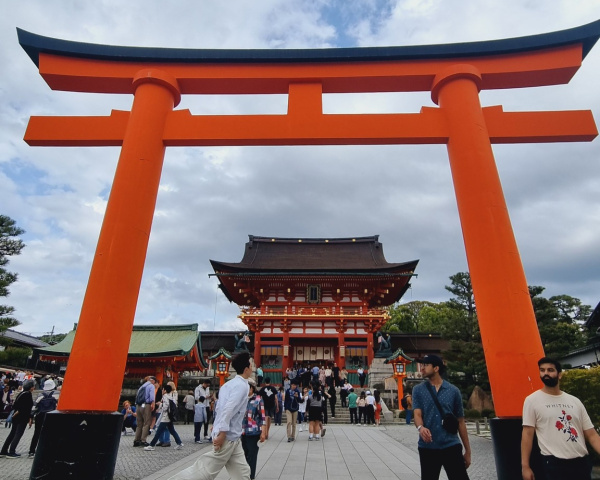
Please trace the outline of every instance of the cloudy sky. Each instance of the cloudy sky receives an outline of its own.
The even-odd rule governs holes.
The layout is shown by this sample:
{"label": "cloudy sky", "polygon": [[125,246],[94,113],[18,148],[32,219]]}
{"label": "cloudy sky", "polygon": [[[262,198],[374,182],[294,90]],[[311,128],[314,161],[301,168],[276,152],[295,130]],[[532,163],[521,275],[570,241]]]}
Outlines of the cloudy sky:
{"label": "cloudy sky", "polygon": [[[9,298],[0,300],[15,307],[20,331],[36,335],[69,331],[77,321],[119,153],[118,148],[64,148],[28,147],[22,139],[30,115],[108,115],[111,109],[129,110],[133,97],[51,91],[17,42],[16,27],[47,36],[82,42],[122,45],[200,48],[299,48],[391,46],[465,42],[523,36],[567,29],[600,19],[600,3],[596,0],[479,0],[387,0],[133,1],[110,0],[50,2],[46,0],[3,2],[0,12],[0,150],[0,212],[15,219],[26,232],[24,253],[11,259],[8,269],[19,273]],[[446,301],[449,275],[468,270],[445,146],[337,146],[309,147],[174,148],[167,151],[135,324],[199,323],[201,330],[241,328],[237,306],[228,303],[211,277],[209,259],[240,262],[248,234],[284,237],[346,237],[379,235],[390,263],[419,259],[418,275],[403,300]],[[529,285],[545,285],[547,295],[570,294],[595,307],[600,297],[600,142],[494,146],[494,151]],[[503,105],[506,111],[591,109],[600,120],[600,44],[589,54],[570,85],[481,93],[482,106]],[[324,96],[325,113],[418,112],[421,106],[435,106],[427,93]],[[286,113],[285,96],[235,97],[187,97],[176,108],[188,108],[195,114]]]}

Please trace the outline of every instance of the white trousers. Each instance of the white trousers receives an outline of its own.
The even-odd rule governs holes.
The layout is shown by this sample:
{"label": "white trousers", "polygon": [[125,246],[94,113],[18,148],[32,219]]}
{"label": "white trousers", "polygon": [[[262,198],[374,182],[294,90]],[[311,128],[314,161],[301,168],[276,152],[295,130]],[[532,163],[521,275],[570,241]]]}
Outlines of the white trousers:
{"label": "white trousers", "polygon": [[241,445],[241,439],[234,441],[225,441],[221,448],[215,452],[213,447],[209,452],[204,454],[191,466],[172,477],[168,480],[214,480],[223,468],[225,467],[232,480],[249,480],[250,476],[250,468],[246,461],[243,449]]}

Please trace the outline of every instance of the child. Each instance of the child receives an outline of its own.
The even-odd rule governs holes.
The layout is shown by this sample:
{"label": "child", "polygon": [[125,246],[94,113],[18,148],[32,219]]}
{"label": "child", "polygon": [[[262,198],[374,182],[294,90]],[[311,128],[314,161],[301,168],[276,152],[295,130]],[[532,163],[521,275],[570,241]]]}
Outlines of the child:
{"label": "child", "polygon": [[[298,418],[298,423],[300,424],[299,429],[300,432],[304,431],[303,430],[303,423],[305,422],[306,410],[306,402],[303,401],[302,403],[299,403]],[[308,388],[305,387],[302,394],[300,398],[303,399],[307,399],[308,395]]]}
{"label": "child", "polygon": [[198,399],[194,409],[194,435],[195,443],[202,444],[203,442],[201,435],[201,428],[208,420],[206,409],[206,405],[204,404],[205,398],[204,396],[200,396]]}

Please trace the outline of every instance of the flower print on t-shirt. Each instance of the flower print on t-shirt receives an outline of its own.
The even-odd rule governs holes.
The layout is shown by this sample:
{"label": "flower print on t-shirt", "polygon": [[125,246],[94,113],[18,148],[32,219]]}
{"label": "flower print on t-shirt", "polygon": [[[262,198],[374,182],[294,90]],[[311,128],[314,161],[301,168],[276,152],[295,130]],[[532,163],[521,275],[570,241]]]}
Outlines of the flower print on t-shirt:
{"label": "flower print on t-shirt", "polygon": [[577,430],[573,427],[571,423],[572,418],[570,414],[566,414],[565,410],[562,410],[562,416],[559,416],[557,421],[555,425],[558,430],[565,434],[569,435],[568,441],[577,442],[579,437]]}

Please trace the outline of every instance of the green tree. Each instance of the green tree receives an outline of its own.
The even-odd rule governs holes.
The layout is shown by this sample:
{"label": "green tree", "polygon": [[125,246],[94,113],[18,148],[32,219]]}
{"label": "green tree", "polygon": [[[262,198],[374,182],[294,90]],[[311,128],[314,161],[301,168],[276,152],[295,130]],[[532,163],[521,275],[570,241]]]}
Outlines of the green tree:
{"label": "green tree", "polygon": [[[24,230],[16,226],[16,222],[7,216],[0,215],[0,297],[7,297],[9,294],[9,286],[17,280],[18,274],[7,271],[4,267],[8,264],[10,255],[11,256],[20,254],[25,245],[18,237],[24,233]],[[14,308],[6,305],[0,305],[0,333],[7,329],[19,325],[19,322],[12,316],[14,312]]]}
{"label": "green tree", "polygon": [[415,333],[439,333],[442,331],[444,322],[449,310],[445,304],[438,304],[426,301],[414,301],[404,304],[400,304],[389,307],[388,312],[390,318],[382,330],[390,332]]}
{"label": "green tree", "polygon": [[530,286],[529,290],[543,347],[546,355],[551,357],[560,358],[570,351],[585,345],[587,338],[586,333],[581,324],[587,319],[592,310],[591,306],[585,305],[577,298],[566,295],[559,295],[548,298],[541,297],[545,287],[537,286]]}
{"label": "green tree", "polygon": [[475,301],[469,272],[460,272],[449,277],[451,284],[444,287],[455,296],[446,303],[454,313],[448,316],[442,331],[442,336],[450,341],[450,347],[443,355],[448,362],[452,380],[461,390],[465,396],[469,396],[476,384],[489,392],[489,381],[478,323]]}
{"label": "green tree", "polygon": [[39,337],[38,336],[39,340],[43,341],[51,345],[53,345],[61,342],[67,335],[66,333],[63,334],[51,334],[43,335]]}

